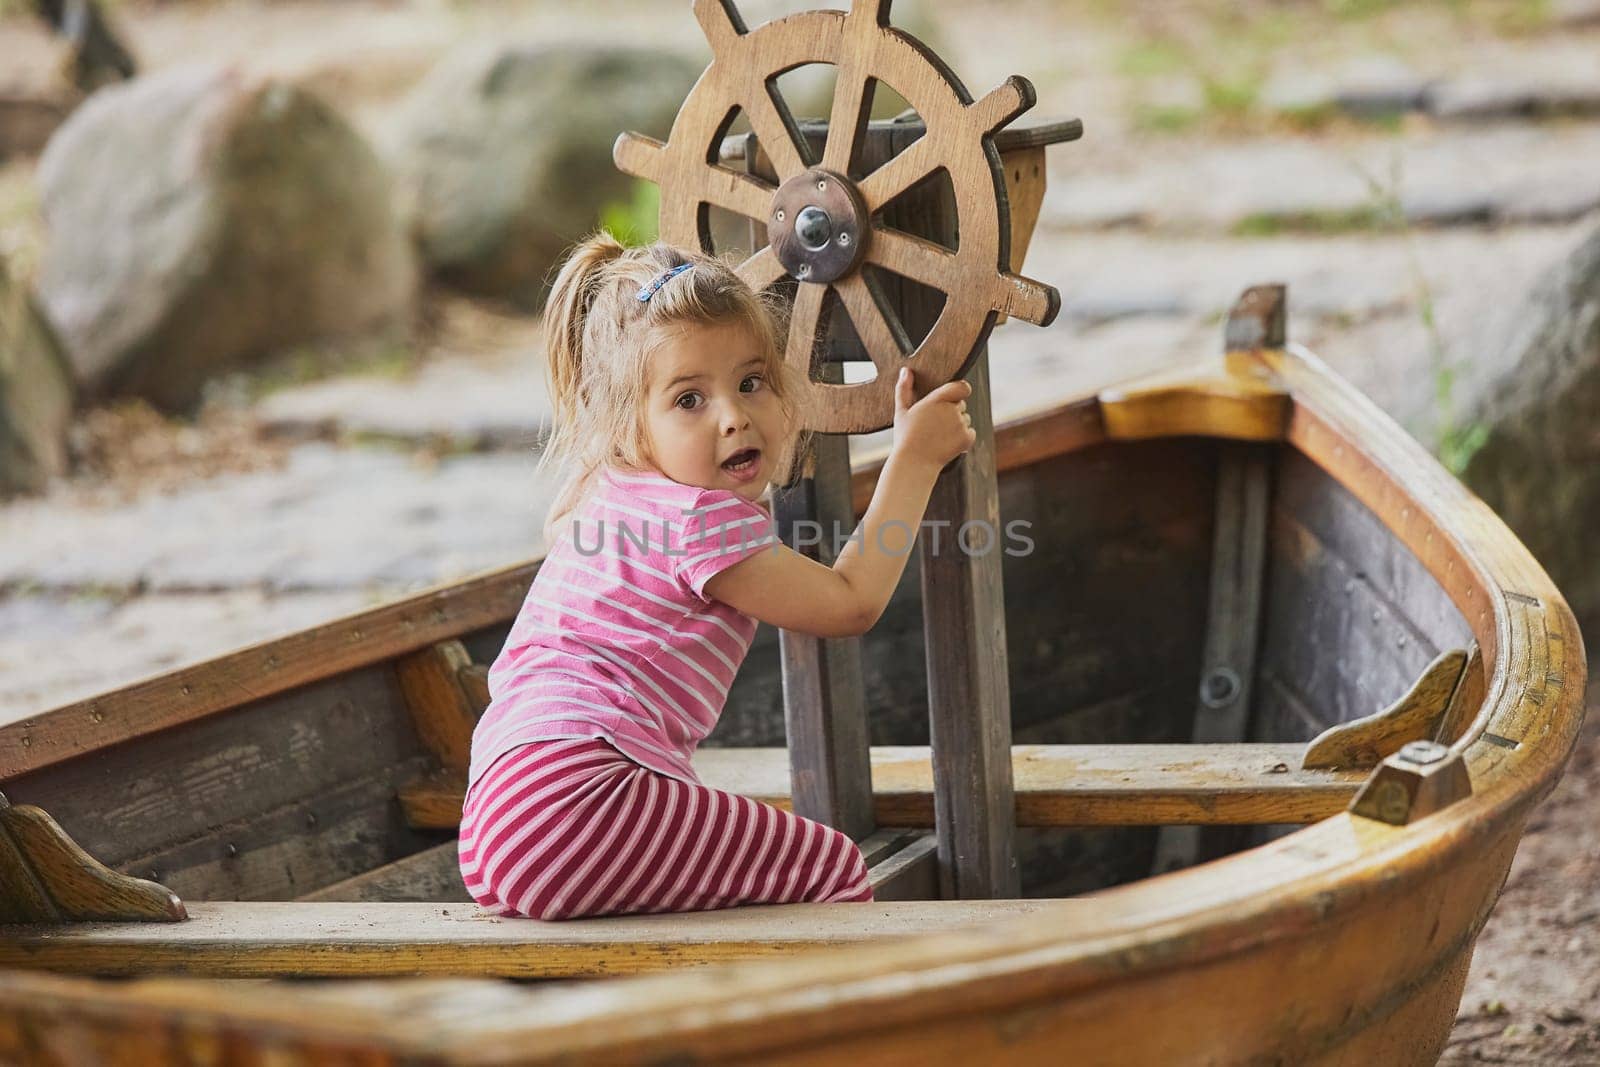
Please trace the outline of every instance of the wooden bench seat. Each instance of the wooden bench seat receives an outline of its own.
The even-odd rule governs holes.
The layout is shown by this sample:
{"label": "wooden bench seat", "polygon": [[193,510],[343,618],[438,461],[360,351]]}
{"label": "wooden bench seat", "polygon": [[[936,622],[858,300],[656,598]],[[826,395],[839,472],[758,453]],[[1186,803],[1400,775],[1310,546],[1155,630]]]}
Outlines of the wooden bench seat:
{"label": "wooden bench seat", "polygon": [[711,912],[547,922],[489,916],[473,904],[393,903],[205,902],[189,904],[189,921],[174,923],[85,923],[10,926],[0,941],[0,966],[80,974],[148,976],[165,973],[234,978],[299,977],[467,976],[547,979],[632,974],[698,964],[773,956],[818,947],[949,930],[1020,915],[1073,909],[1074,901],[935,901],[747,907]]}
{"label": "wooden bench seat", "polygon": [[[1012,751],[1018,826],[1238,825],[1312,823],[1346,808],[1366,776],[1366,771],[1308,770],[1300,766],[1303,746],[1295,743],[1220,744],[1016,745]],[[896,746],[870,749],[876,824],[886,828],[928,828],[934,823],[933,780],[928,747]],[[708,785],[790,808],[790,771],[787,750],[780,748],[702,749],[696,756],[696,768]],[[413,827],[446,830],[458,826],[462,800],[462,777],[447,772],[414,782],[401,790],[401,801]]]}

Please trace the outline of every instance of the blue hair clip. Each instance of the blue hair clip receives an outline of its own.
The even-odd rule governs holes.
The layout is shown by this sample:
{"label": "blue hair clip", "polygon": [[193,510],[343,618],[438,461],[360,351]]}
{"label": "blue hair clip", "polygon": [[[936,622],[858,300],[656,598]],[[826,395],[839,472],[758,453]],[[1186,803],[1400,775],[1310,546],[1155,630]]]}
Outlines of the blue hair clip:
{"label": "blue hair clip", "polygon": [[638,290],[636,297],[639,302],[648,302],[667,281],[691,268],[692,263],[685,263],[662,272],[648,284]]}

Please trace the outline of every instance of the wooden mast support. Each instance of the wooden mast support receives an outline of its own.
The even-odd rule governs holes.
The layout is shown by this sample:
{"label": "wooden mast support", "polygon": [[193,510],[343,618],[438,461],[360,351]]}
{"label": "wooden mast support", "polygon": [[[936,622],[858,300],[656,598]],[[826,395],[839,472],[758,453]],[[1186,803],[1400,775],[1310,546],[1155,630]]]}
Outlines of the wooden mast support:
{"label": "wooden mast support", "polygon": [[[786,734],[790,751],[793,806],[796,813],[842,830],[860,843],[875,831],[860,638],[825,639],[788,631],[779,631]],[[830,567],[836,558],[834,530],[848,531],[855,523],[850,493],[851,475],[847,435],[818,433],[811,439],[811,452],[801,477],[787,489],[774,491],[774,515],[780,536],[787,545]],[[744,154],[745,170],[768,180],[777,180],[771,163],[751,133]],[[838,363],[825,363],[819,368],[825,381],[843,381]],[[752,243],[758,247],[767,241],[766,226],[751,220]],[[825,130],[808,133],[812,156],[818,155]]]}
{"label": "wooden mast support", "polygon": [[1009,679],[1001,567],[1004,538],[999,511],[987,351],[980,355],[966,377],[974,389],[967,403],[977,443],[939,474],[919,537],[936,820],[942,881],[950,897],[962,899],[1007,898],[1020,894],[1020,878],[1015,851]]}
{"label": "wooden mast support", "polygon": [[[1224,444],[1219,461],[1208,611],[1192,738],[1199,745],[1242,741],[1249,735],[1263,590],[1271,488],[1271,444],[1244,441]],[[1286,342],[1286,291],[1282,284],[1248,288],[1231,309],[1224,330],[1223,374],[1251,380],[1251,373],[1259,369],[1254,355],[1262,350],[1281,351]],[[1163,827],[1158,839],[1154,869],[1159,873],[1220,855],[1246,844],[1237,828],[1221,830],[1190,825]]]}

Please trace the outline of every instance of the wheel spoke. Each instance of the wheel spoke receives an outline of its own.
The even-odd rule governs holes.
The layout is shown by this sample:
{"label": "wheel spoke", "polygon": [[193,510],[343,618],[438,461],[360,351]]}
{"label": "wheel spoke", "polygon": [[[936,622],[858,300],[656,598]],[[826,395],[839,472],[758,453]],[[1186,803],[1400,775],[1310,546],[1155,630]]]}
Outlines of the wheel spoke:
{"label": "wheel spoke", "polygon": [[870,116],[875,80],[867,76],[854,52],[847,49],[838,67],[834,95],[822,165],[826,169],[848,176],[852,165],[859,154]]}
{"label": "wheel spoke", "polygon": [[809,380],[827,286],[802,282],[798,287],[790,318],[785,361],[805,372]]}
{"label": "wheel spoke", "polygon": [[809,167],[808,150],[790,112],[773,82],[759,83],[744,102],[746,114],[756,138],[776,172],[779,184]]}
{"label": "wheel spoke", "polygon": [[865,177],[857,186],[869,213],[876,213],[897,197],[935,171],[940,165],[936,143],[932,139],[930,130],[909,147]]}
{"label": "wheel spoke", "polygon": [[754,291],[759,292],[785,277],[787,273],[779,261],[770,243],[745,260],[736,268],[736,272]]}
{"label": "wheel spoke", "polygon": [[765,226],[776,188],[756,178],[716,164],[707,165],[708,178],[700,190],[702,201],[757,221]]}
{"label": "wheel spoke", "polygon": [[867,261],[949,295],[961,281],[956,275],[958,259],[957,254],[940,245],[893,228],[875,225],[871,242],[867,250]]}
{"label": "wheel spoke", "polygon": [[880,378],[893,377],[901,361],[912,346],[898,318],[888,309],[886,300],[865,274],[858,272],[838,279],[834,284],[858,336],[877,370]]}

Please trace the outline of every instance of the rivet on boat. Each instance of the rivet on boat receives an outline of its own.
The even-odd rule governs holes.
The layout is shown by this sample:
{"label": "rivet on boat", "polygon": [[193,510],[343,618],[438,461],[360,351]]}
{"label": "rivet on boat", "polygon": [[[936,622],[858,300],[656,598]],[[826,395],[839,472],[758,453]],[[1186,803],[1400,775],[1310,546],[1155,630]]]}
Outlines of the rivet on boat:
{"label": "rivet on boat", "polygon": [[1219,666],[1211,671],[1202,684],[1200,697],[1208,708],[1221,708],[1232,702],[1240,691],[1241,683],[1237,673],[1225,666]]}

